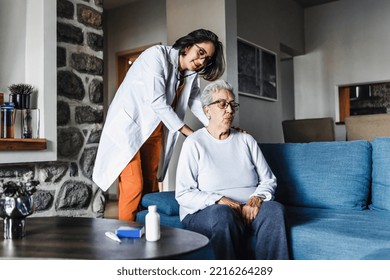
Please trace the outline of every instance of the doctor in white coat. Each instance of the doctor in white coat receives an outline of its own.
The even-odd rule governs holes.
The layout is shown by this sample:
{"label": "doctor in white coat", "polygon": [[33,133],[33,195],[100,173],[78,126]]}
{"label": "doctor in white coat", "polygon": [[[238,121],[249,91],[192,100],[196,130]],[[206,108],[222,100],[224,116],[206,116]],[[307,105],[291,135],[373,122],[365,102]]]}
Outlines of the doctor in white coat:
{"label": "doctor in white coat", "polygon": [[158,183],[164,179],[177,137],[181,133],[187,136],[194,131],[184,123],[185,113],[188,107],[205,126],[209,123],[204,114],[200,99],[200,91],[197,79],[198,75],[209,81],[217,80],[223,73],[225,68],[222,44],[214,33],[203,28],[192,32],[176,41],[172,47],[159,45],[150,48],[144,51],[133,64],[119,88],[109,108],[98,148],[93,174],[93,181],[105,192],[119,176],[119,191],[118,212],[120,220],[134,220],[143,194],[158,191]]}

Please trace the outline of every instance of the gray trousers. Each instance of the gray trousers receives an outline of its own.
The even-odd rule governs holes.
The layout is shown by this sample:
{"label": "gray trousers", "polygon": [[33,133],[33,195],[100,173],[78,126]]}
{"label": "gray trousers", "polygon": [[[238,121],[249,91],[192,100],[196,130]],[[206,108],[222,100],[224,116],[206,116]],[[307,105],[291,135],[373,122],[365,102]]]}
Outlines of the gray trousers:
{"label": "gray trousers", "polygon": [[253,235],[255,239],[255,246],[254,250],[256,259],[271,260],[284,260],[289,259],[288,247],[284,209],[283,205],[275,201],[266,201],[262,203],[259,213],[255,219],[251,224],[247,225],[240,216],[228,206],[224,205],[212,205],[193,214],[187,215],[182,222],[187,229],[200,233],[208,237],[213,248],[217,259],[249,259],[248,255],[245,249],[248,245],[249,236]]}

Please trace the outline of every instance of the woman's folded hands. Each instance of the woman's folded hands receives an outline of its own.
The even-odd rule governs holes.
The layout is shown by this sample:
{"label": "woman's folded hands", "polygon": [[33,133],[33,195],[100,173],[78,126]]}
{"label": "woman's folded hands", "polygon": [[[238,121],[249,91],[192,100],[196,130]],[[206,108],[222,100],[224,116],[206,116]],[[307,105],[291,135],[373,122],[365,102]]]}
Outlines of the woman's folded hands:
{"label": "woman's folded hands", "polygon": [[241,204],[238,202],[227,197],[222,197],[218,202],[217,200],[217,204],[226,205],[230,207],[234,210],[240,215],[241,215],[244,220],[247,224],[251,223],[256,217],[260,209],[263,198],[257,196],[253,196],[248,200],[246,204]]}

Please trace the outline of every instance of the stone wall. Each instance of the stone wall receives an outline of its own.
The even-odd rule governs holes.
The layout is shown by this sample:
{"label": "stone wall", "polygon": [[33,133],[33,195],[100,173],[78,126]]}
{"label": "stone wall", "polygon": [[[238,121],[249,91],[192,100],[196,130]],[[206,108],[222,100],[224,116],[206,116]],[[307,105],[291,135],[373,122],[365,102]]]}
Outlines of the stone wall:
{"label": "stone wall", "polygon": [[103,13],[102,0],[57,0],[57,106],[58,160],[54,162],[0,165],[0,178],[3,182],[19,180],[24,174],[30,174],[31,179],[39,181],[38,191],[34,194],[35,208],[34,216],[73,216],[102,217],[104,209],[105,198],[102,192],[91,180],[92,172],[103,121],[103,27],[102,23]]}

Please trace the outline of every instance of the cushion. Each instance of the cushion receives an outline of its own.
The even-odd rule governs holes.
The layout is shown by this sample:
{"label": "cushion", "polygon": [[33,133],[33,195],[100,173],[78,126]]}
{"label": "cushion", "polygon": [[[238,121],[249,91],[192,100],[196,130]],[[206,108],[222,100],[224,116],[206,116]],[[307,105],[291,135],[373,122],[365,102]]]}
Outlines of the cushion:
{"label": "cushion", "polygon": [[[184,225],[182,224],[178,215],[173,216],[171,215],[167,215],[163,213],[160,213],[160,223],[162,226],[166,226],[178,228],[184,228]],[[137,213],[136,220],[138,222],[145,223],[145,219],[146,215],[148,212],[147,210],[144,210]]]}
{"label": "cushion", "polygon": [[179,207],[178,203],[175,198],[175,191],[166,191],[162,192],[157,192],[144,195],[141,201],[142,206],[146,207],[146,208],[151,205],[155,205],[157,206],[157,210],[159,213],[163,213],[170,216],[178,216],[179,214]]}
{"label": "cushion", "polygon": [[372,141],[373,153],[372,157],[373,159],[372,184],[372,208],[380,210],[390,210],[390,138],[382,137],[377,137]]}
{"label": "cushion", "polygon": [[286,207],[287,220],[290,227],[290,242],[292,258],[299,260],[357,260],[361,259],[368,260],[390,260],[390,223],[383,222],[390,220],[390,212],[386,211],[379,211],[371,210],[357,211],[345,209],[328,209],[310,208]]}
{"label": "cushion", "polygon": [[278,180],[278,185],[275,196],[276,200],[288,206],[293,206],[336,209],[340,208],[355,209],[361,210],[367,208],[371,178],[371,144],[367,141],[342,141],[338,142],[325,142],[270,144],[259,144],[262,151],[267,161]]}

